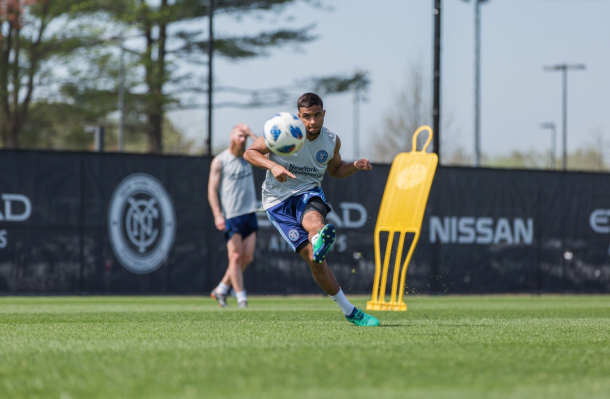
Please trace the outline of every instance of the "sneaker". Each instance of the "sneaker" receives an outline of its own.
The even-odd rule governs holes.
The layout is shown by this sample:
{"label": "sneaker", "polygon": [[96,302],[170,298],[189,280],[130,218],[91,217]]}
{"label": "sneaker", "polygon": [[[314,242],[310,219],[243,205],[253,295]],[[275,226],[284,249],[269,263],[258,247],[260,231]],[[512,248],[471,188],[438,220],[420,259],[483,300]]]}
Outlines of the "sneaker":
{"label": "sneaker", "polygon": [[334,242],[336,237],[335,228],[332,224],[327,224],[320,230],[318,230],[318,238],[313,246],[314,253],[313,258],[314,261],[319,263],[323,262],[327,255]]}
{"label": "sneaker", "polygon": [[375,326],[379,326],[380,321],[374,317],[365,313],[361,310],[355,307],[353,311],[349,316],[345,316],[348,321],[351,322],[357,326],[368,326],[370,327]]}
{"label": "sneaker", "polygon": [[246,308],[248,307],[247,300],[245,301],[239,302],[238,307],[241,308]]}
{"label": "sneaker", "polygon": [[226,295],[221,294],[216,291],[216,288],[215,288],[211,291],[210,296],[212,298],[219,302],[218,303],[220,307],[228,307],[228,305],[226,301]]}

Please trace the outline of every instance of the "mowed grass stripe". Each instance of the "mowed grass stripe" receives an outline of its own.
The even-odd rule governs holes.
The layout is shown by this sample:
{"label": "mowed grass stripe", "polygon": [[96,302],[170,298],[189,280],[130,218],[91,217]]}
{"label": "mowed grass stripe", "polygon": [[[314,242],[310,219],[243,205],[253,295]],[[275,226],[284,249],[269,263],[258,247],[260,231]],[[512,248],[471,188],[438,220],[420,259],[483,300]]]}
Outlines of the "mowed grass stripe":
{"label": "mowed grass stripe", "polygon": [[[220,309],[207,297],[0,297],[0,398],[199,398],[221,396],[227,398],[282,398],[449,397],[453,398],[564,397],[610,397],[610,296],[510,296],[452,297],[408,297],[408,312],[375,312],[382,322],[382,328],[358,328],[345,321],[334,303],[325,297],[252,297],[248,310]],[[362,307],[367,298],[352,298]]]}

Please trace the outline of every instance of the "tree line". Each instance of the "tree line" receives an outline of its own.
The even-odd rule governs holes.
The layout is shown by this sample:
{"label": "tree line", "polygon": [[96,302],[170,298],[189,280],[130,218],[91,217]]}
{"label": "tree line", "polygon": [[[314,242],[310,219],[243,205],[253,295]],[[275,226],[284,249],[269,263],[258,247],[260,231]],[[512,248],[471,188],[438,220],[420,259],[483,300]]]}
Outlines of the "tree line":
{"label": "tree line", "polygon": [[[206,29],[209,2],[202,0],[0,0],[0,143],[2,148],[47,148],[84,149],[92,139],[85,129],[86,125],[109,124],[116,115],[119,80],[123,76],[125,96],[126,147],[155,153],[192,144],[180,136],[167,117],[167,111],[186,106],[185,94],[206,91],[204,76],[192,72],[194,65],[205,74],[208,62],[206,52],[208,41]],[[217,36],[214,41],[214,55],[237,61],[265,55],[268,50],[313,41],[311,26],[301,26],[289,29],[272,26],[250,34]],[[302,0],[215,0],[215,15],[242,17],[256,15],[275,14]],[[116,142],[116,135],[109,138],[111,145]]]}

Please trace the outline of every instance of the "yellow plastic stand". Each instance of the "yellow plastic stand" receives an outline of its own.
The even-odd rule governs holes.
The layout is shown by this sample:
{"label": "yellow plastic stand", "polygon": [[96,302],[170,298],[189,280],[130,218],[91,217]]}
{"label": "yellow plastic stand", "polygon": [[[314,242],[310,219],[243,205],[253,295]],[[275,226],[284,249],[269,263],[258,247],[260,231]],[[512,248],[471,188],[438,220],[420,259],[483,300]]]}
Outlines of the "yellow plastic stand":
{"label": "yellow plastic stand", "polygon": [[[428,126],[422,126],[414,133],[412,151],[408,153],[401,153],[396,156],[393,162],[384,192],[375,229],[375,235],[374,239],[376,268],[371,302],[367,302],[366,310],[377,310],[406,311],[407,307],[403,299],[405,288],[407,269],[420,235],[422,222],[429,194],[438,162],[438,156],[433,153],[425,153],[433,137],[433,130]],[[395,233],[400,233],[398,247],[393,274],[391,296],[389,303],[385,301],[386,287],[389,264],[393,241]],[[415,233],[414,238],[401,270],[401,260],[406,233]],[[389,232],[388,240],[382,267],[379,236],[381,232]],[[418,135],[423,131],[429,131],[429,137],[421,151],[417,151],[416,145]],[[398,278],[400,272],[400,286]]]}

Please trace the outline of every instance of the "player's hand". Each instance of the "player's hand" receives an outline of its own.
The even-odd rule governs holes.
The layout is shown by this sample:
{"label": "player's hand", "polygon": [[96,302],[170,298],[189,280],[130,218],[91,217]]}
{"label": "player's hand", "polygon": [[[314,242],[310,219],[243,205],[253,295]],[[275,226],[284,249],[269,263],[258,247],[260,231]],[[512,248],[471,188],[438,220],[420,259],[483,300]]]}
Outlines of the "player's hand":
{"label": "player's hand", "polygon": [[256,140],[258,138],[253,132],[250,128],[250,127],[246,125],[244,129],[244,131],[252,140]]}
{"label": "player's hand", "polygon": [[277,181],[282,183],[287,181],[289,177],[290,178],[296,178],[296,176],[295,176],[282,166],[278,164],[275,164],[270,170],[276,179]]}
{"label": "player's hand", "polygon": [[215,221],[215,225],[217,229],[221,231],[225,231],[226,229],[226,222],[224,217],[222,216],[216,216],[214,217]]}
{"label": "player's hand", "polygon": [[357,161],[356,161],[353,163],[357,170],[364,170],[368,171],[372,169],[372,165],[370,163],[368,159],[361,159]]}

